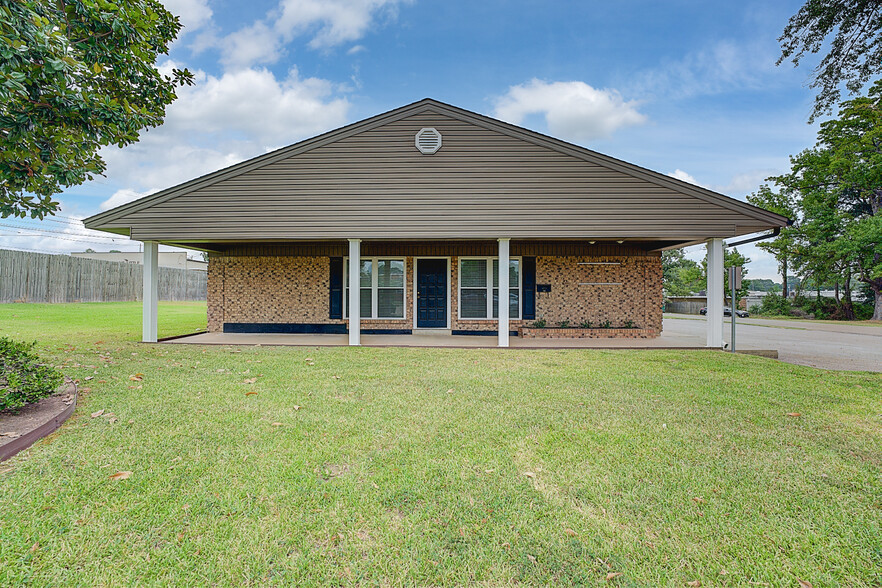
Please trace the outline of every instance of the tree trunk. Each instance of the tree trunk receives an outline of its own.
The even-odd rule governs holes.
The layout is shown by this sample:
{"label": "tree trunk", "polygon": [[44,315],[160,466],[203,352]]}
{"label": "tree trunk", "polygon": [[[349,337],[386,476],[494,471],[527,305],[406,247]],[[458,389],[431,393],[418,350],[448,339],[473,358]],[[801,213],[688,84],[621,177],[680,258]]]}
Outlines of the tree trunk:
{"label": "tree trunk", "polygon": [[787,260],[785,257],[782,261],[782,267],[783,289],[782,296],[786,299],[788,296],[788,265]]}
{"label": "tree trunk", "polygon": [[866,283],[874,294],[874,311],[870,320],[877,321],[882,321],[882,278],[870,279],[862,276],[859,281]]}
{"label": "tree trunk", "polygon": [[854,311],[852,300],[852,287],[851,289],[852,273],[850,268],[846,273],[844,287],[845,301],[842,306],[844,310],[844,316],[846,320],[855,320],[856,317]]}
{"label": "tree trunk", "polygon": [[841,304],[840,295],[840,283],[837,281],[835,284],[834,297],[837,303],[837,304]]}

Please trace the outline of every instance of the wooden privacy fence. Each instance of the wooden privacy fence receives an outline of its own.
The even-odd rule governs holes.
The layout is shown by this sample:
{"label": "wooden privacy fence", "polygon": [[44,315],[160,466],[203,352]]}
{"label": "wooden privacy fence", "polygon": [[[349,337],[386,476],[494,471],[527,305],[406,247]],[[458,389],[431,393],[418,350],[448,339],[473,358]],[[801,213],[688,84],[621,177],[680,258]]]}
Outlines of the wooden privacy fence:
{"label": "wooden privacy fence", "polygon": [[[72,302],[132,301],[142,299],[143,270],[141,264],[77,258],[64,255],[53,255],[0,249],[0,303],[25,302],[59,303]],[[159,267],[159,299],[164,300],[178,301],[185,300],[206,300],[207,273],[203,271]]]}

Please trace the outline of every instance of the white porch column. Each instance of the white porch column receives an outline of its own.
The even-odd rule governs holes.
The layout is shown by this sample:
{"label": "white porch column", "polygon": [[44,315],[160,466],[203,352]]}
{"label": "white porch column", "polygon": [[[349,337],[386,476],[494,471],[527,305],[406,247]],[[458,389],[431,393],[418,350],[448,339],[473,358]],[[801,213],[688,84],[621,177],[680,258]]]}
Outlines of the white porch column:
{"label": "white porch column", "polygon": [[724,244],[722,239],[709,239],[706,243],[707,253],[707,347],[721,349],[723,345],[723,321],[724,291],[724,257],[723,248]]}
{"label": "white porch column", "polygon": [[361,265],[360,258],[360,239],[349,239],[349,273],[348,277],[349,283],[349,346],[360,346],[360,269]]}
{"label": "white porch column", "polygon": [[497,240],[499,245],[498,260],[498,282],[499,286],[498,291],[498,347],[509,347],[509,288],[510,238],[501,238]]}
{"label": "white porch column", "polygon": [[154,241],[144,241],[143,246],[143,293],[142,342],[157,342],[158,334],[158,243]]}

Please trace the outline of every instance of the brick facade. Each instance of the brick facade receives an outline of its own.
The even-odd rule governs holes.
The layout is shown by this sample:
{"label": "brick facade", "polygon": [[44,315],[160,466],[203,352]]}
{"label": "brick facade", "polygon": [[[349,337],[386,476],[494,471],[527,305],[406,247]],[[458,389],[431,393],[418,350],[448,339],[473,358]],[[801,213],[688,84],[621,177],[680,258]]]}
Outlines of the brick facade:
{"label": "brick facade", "polygon": [[[608,319],[614,328],[629,320],[637,327],[659,334],[661,330],[662,310],[662,271],[660,255],[643,252],[616,251],[620,255],[536,255],[536,283],[550,286],[550,292],[536,294],[536,319],[544,319],[550,327],[567,320],[574,327],[586,320],[598,325]],[[224,323],[344,324],[348,321],[329,318],[329,255],[253,255],[213,254],[209,257],[208,280],[208,330],[214,332],[222,331]],[[496,320],[458,319],[458,295],[459,251],[454,243],[440,250],[450,258],[450,305],[451,330],[496,331]],[[405,318],[397,320],[362,319],[362,329],[413,329],[414,264],[416,256],[406,255]],[[363,256],[401,257],[408,249],[391,245],[380,250],[374,245]],[[526,245],[513,249],[513,257],[534,253]],[[510,320],[512,332],[533,321]],[[474,256],[471,249],[460,254]]]}

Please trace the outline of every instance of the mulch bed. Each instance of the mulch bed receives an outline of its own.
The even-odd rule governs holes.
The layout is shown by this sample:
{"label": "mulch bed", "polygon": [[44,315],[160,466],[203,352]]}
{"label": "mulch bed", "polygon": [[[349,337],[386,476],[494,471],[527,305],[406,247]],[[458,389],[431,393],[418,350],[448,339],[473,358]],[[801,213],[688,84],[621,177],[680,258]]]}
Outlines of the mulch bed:
{"label": "mulch bed", "polygon": [[0,461],[6,460],[59,428],[64,421],[72,414],[76,406],[77,390],[75,383],[67,380],[56,393],[37,402],[20,408],[0,411]]}

